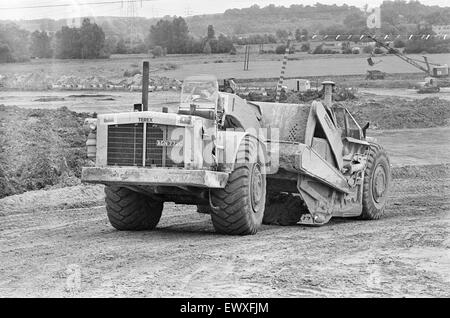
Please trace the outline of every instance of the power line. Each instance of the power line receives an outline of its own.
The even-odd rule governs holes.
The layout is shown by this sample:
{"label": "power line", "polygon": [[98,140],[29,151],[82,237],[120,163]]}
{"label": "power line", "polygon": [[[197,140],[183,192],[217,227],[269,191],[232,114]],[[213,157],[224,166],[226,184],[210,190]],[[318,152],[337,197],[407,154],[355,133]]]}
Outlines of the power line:
{"label": "power line", "polygon": [[[46,8],[61,7],[80,6],[99,5],[116,4],[123,3],[123,0],[121,1],[112,1],[94,2],[73,4],[64,4],[42,5],[29,6],[11,7],[0,7],[0,10],[12,10],[25,9]],[[128,2],[147,2],[154,1],[156,0],[125,0]]]}

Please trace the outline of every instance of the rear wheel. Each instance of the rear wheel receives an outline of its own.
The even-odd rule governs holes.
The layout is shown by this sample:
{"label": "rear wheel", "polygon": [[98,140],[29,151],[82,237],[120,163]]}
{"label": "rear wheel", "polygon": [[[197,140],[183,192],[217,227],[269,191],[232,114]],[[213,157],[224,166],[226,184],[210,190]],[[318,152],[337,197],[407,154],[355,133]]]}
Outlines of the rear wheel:
{"label": "rear wheel", "polygon": [[233,172],[229,176],[228,182],[224,189],[217,189],[211,190],[211,201],[214,207],[211,213],[212,222],[216,231],[220,233],[236,235],[244,235],[255,234],[261,225],[264,213],[266,192],[266,177],[263,173],[263,163],[258,155],[258,141],[254,138],[250,137],[246,137],[239,147]]}
{"label": "rear wheel", "polygon": [[364,174],[362,205],[363,207],[360,219],[373,220],[379,219],[383,216],[386,204],[389,188],[391,175],[389,159],[386,152],[380,145],[372,143],[370,146],[369,154],[366,168]]}
{"label": "rear wheel", "polygon": [[151,230],[155,228],[159,221],[163,210],[163,202],[155,200],[143,194],[135,192],[127,188],[112,186],[106,186],[105,189],[106,199],[105,197],[107,214],[109,220],[112,226],[118,230],[127,230],[131,231],[142,230]]}

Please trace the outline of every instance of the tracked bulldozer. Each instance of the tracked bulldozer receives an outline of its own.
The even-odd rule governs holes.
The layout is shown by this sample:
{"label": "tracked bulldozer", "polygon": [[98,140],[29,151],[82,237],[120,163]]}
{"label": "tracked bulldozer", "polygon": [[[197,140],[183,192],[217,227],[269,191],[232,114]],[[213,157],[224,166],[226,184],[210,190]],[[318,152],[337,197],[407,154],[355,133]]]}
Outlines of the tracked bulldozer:
{"label": "tracked bulldozer", "polygon": [[250,102],[231,93],[220,92],[217,80],[211,76],[194,76],[184,80],[178,112],[173,113],[147,110],[145,93],[139,111],[98,115],[97,119],[89,122],[91,132],[88,141],[88,156],[95,160],[95,166],[82,168],[82,181],[89,183],[100,183],[105,185],[107,215],[113,227],[119,230],[150,230],[156,227],[160,219],[165,202],[196,205],[199,212],[209,213],[216,232],[235,235],[255,234],[263,223],[287,225],[291,224],[324,225],[333,217],[354,217],[362,219],[378,219],[383,215],[390,185],[390,165],[388,157],[382,147],[366,138],[367,125],[362,128],[347,110],[332,104],[333,82],[324,82],[324,100],[305,104],[290,104],[259,102]]}

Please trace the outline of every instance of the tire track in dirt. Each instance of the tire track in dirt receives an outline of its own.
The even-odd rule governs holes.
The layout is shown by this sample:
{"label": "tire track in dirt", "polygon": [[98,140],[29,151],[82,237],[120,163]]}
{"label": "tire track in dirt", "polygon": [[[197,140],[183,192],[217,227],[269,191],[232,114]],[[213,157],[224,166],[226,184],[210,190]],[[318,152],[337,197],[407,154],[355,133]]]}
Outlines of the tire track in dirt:
{"label": "tire track in dirt", "polygon": [[[195,213],[195,207],[167,204],[157,231],[150,232],[118,232],[108,224],[104,207],[37,211],[30,213],[8,215],[0,218],[0,249],[2,256],[2,266],[0,270],[0,294],[6,296],[96,296],[205,297],[209,296],[236,297],[252,296],[265,297],[398,296],[428,296],[449,297],[448,267],[449,261],[449,177],[427,179],[428,177],[394,179],[392,194],[385,218],[378,221],[365,221],[336,219],[326,226],[318,228],[299,226],[280,227],[276,226],[264,226],[256,236],[234,237],[215,234],[208,215]],[[79,271],[80,287],[67,286],[72,274]]]}

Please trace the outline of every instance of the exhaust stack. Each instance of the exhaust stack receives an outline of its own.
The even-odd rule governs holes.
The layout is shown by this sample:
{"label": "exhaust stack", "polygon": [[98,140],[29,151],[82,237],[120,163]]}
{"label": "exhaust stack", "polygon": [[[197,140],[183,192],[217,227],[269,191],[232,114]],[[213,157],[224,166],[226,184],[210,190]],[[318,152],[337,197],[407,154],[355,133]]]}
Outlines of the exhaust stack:
{"label": "exhaust stack", "polygon": [[332,105],[332,96],[333,88],[335,85],[336,84],[332,81],[323,81],[322,84],[324,88],[324,102],[325,106],[331,109]]}
{"label": "exhaust stack", "polygon": [[148,111],[148,97],[149,77],[149,61],[144,61],[143,63],[143,67],[142,86],[142,111]]}

